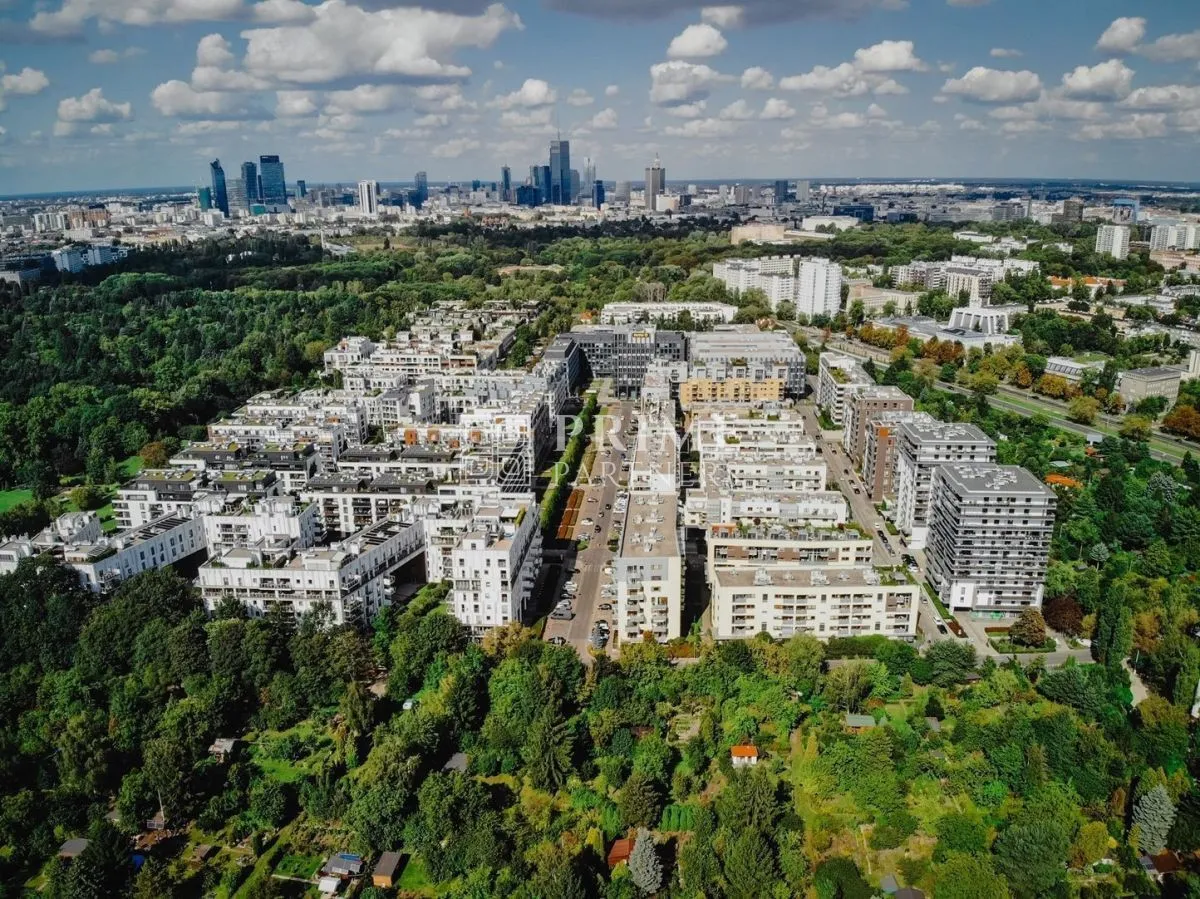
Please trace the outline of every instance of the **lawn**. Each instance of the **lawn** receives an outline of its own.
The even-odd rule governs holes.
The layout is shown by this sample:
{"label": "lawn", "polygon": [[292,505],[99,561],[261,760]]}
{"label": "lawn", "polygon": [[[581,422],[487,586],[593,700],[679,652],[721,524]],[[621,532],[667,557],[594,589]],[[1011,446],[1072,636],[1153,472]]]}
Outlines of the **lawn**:
{"label": "lawn", "polygon": [[[281,783],[296,783],[315,771],[331,751],[332,744],[327,735],[309,720],[299,724],[289,730],[281,732],[263,731],[250,746],[250,754],[254,764],[266,775]],[[268,747],[275,747],[289,738],[299,741],[301,750],[310,750],[299,758],[267,757]]]}
{"label": "lawn", "polygon": [[322,859],[318,856],[289,854],[284,856],[274,870],[273,874],[277,876],[298,878],[308,880],[315,876],[321,865]]}
{"label": "lawn", "polygon": [[0,491],[0,512],[5,512],[22,503],[29,501],[33,499],[33,492],[29,489],[19,488],[4,491]]}
{"label": "lawn", "polygon": [[397,883],[397,891],[402,892],[431,892],[431,885],[426,873],[422,860],[418,856],[414,856],[409,859]]}

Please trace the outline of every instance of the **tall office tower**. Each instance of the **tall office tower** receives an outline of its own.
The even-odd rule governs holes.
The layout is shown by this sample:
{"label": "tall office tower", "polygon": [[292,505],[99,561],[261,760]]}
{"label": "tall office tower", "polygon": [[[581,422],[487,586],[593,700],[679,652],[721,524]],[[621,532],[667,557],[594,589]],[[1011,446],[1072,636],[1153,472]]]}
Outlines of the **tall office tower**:
{"label": "tall office tower", "polygon": [[358,183],[358,205],[361,213],[365,215],[378,215],[378,197],[379,191],[378,182],[371,180],[363,180]]}
{"label": "tall office tower", "polygon": [[215,159],[210,165],[212,188],[213,205],[228,217],[229,207],[225,174],[219,159]]}
{"label": "tall office tower", "polygon": [[1081,198],[1067,198],[1063,204],[1063,222],[1082,222],[1085,204]]}
{"label": "tall office tower", "polygon": [[307,192],[306,181],[301,179],[296,181],[296,195],[300,198],[307,198]]}
{"label": "tall office tower", "polygon": [[428,199],[428,181],[426,172],[422,171],[418,171],[414,178],[415,191],[419,203],[422,204]]}
{"label": "tall office tower", "polygon": [[540,192],[540,201],[543,205],[552,202],[552,171],[549,165],[538,166],[538,177],[537,182]]}
{"label": "tall office tower", "polygon": [[500,189],[501,197],[504,201],[510,202],[512,198],[512,183],[511,168],[506,165],[502,167],[501,174]]}
{"label": "tall office tower", "polygon": [[594,180],[592,183],[592,203],[595,209],[599,209],[605,204],[605,195],[604,182],[601,180]]}
{"label": "tall office tower", "polygon": [[781,205],[787,201],[789,192],[789,184],[787,180],[776,180],[774,184],[774,197],[776,205]]}
{"label": "tall office tower", "polygon": [[247,197],[247,201],[253,203],[261,199],[260,183],[257,170],[256,163],[247,161],[243,163],[241,167],[241,179],[246,188]]}
{"label": "tall office tower", "polygon": [[645,169],[645,208],[649,211],[654,211],[656,198],[665,192],[665,170],[661,165],[659,157],[656,153],[653,165]]}
{"label": "tall office tower", "polygon": [[212,192],[210,188],[201,186],[198,190],[198,200],[200,211],[208,211],[212,209]]}
{"label": "tall office tower", "polygon": [[631,183],[628,181],[617,181],[615,187],[615,200],[628,204],[631,196]]}
{"label": "tall office tower", "polygon": [[278,155],[260,155],[259,168],[262,186],[260,199],[267,205],[280,206],[287,206],[286,184],[283,164]]}
{"label": "tall office tower", "polygon": [[229,182],[228,189],[228,205],[231,211],[249,211],[250,202],[245,181],[239,178]]}
{"label": "tall office tower", "polygon": [[810,199],[811,186],[809,180],[798,180],[796,184],[795,198],[798,203],[807,203]]}
{"label": "tall office tower", "polygon": [[568,205],[571,201],[571,174],[569,141],[559,138],[550,142],[550,156],[549,160],[550,176],[550,203],[558,205]]}
{"label": "tall office tower", "polygon": [[596,179],[596,168],[594,163],[590,157],[585,157],[585,163],[582,174],[582,184],[585,189],[590,191]]}
{"label": "tall office tower", "polygon": [[1095,246],[1096,255],[1108,255],[1117,259],[1125,259],[1129,255],[1130,229],[1124,226],[1110,225],[1103,225],[1098,229]]}
{"label": "tall office tower", "polygon": [[579,171],[575,169],[570,169],[570,190],[569,194],[572,203],[578,200],[582,187],[582,185]]}

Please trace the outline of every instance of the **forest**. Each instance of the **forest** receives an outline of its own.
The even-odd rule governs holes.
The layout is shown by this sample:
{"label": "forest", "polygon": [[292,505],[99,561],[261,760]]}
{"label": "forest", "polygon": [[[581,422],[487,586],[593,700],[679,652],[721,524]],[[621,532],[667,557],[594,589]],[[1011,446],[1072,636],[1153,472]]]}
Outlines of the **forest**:
{"label": "forest", "polygon": [[[597,657],[591,664],[515,625],[474,644],[446,611],[438,584],[380,615],[368,632],[245,615],[232,605],[207,618],[189,584],[169,572],[145,573],[99,599],[48,560],[28,560],[0,583],[0,897],[40,890],[49,897],[298,896],[330,855],[400,852],[404,862],[394,889],[353,881],[356,895],[542,899],[874,897],[886,879],[939,898],[1200,896],[1200,877],[1181,869],[1156,882],[1140,860],[1173,849],[1186,861],[1200,846],[1200,800],[1189,710],[1199,676],[1200,462],[1158,463],[1136,430],[1087,450],[1080,438],[989,406],[985,388],[966,396],[938,389],[943,375],[1009,377],[1068,342],[1112,340],[1110,328],[1035,312],[1021,326],[1032,346],[1006,357],[917,351],[904,340],[875,378],[901,387],[937,418],[976,422],[998,440],[1000,460],[1059,475],[1059,517],[1047,587],[1046,624],[1075,641],[1089,640],[1095,663],[1048,670],[1038,651],[979,661],[968,645],[943,640],[924,650],[873,638],[825,645],[809,637],[710,644],[692,636],[695,664],[673,664],[658,644],[624,646],[619,662]],[[133,254],[116,269],[0,298],[0,485],[29,488],[40,502],[70,485],[108,485],[127,456],[154,458],[260,388],[316,383],[324,348],[346,333],[383,336],[438,299],[537,301],[540,312],[519,341],[524,352],[608,302],[635,298],[638,282],[663,282],[671,299],[730,300],[702,267],[737,251],[712,227],[669,233],[490,232],[467,224],[401,236],[391,248],[330,262],[303,239],[223,240]],[[844,233],[819,249],[840,260],[879,264],[965,252],[947,229],[901,225]],[[1050,261],[1060,272],[1155,277],[1142,257],[1117,266],[1093,261],[1082,230],[1074,254]],[[37,501],[0,516],[5,534],[44,521],[50,509]],[[558,263],[564,271],[502,277],[498,267]],[[741,321],[769,315],[752,297],[739,299]],[[70,838],[89,840],[74,858],[57,857]],[[1011,288],[1032,298],[1046,287],[1032,278]]]}

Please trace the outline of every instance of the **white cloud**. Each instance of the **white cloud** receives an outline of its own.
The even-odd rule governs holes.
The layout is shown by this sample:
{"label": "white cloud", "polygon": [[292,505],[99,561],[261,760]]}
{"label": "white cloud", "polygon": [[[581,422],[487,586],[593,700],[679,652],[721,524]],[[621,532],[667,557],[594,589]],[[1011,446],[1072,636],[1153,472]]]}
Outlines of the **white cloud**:
{"label": "white cloud", "polygon": [[114,64],[120,61],[121,56],[116,50],[110,49],[100,49],[90,53],[88,59],[94,64]]}
{"label": "white cloud", "polygon": [[872,92],[877,96],[894,95],[905,95],[909,93],[909,89],[893,79],[889,78],[874,87]]}
{"label": "white cloud", "polygon": [[750,105],[745,99],[738,99],[721,110],[718,116],[722,119],[729,120],[749,120],[755,118],[755,112]]}
{"label": "white cloud", "polygon": [[570,106],[579,107],[590,105],[594,102],[593,98],[586,90],[577,88],[573,90],[566,101]]}
{"label": "white cloud", "polygon": [[299,0],[261,0],[252,6],[252,16],[256,21],[265,23],[286,24],[302,23],[311,21],[315,15],[313,7]]}
{"label": "white cloud", "polygon": [[986,126],[981,122],[976,119],[961,113],[954,114],[954,121],[958,123],[960,130],[969,131],[979,131],[986,130]]}
{"label": "white cloud", "polygon": [[914,54],[914,43],[910,41],[901,41],[885,40],[868,48],[856,50],[854,58],[855,65],[861,72],[880,73],[906,71],[924,71],[929,67]]}
{"label": "white cloud", "polygon": [[543,128],[549,126],[553,115],[553,110],[549,107],[542,107],[533,109],[523,110],[516,109],[503,112],[500,117],[500,123],[503,127],[512,129],[535,128]]}
{"label": "white cloud", "polygon": [[653,64],[650,69],[651,78],[650,101],[659,105],[672,105],[683,104],[707,97],[713,87],[718,84],[732,80],[729,76],[723,75],[705,64],[696,64],[678,60]]}
{"label": "white cloud", "polygon": [[766,102],[759,118],[766,120],[780,120],[791,119],[796,115],[796,111],[789,105],[785,99],[775,98],[770,98]]}
{"label": "white cloud", "polygon": [[1134,90],[1119,104],[1124,107],[1143,110],[1181,110],[1200,106],[1200,86],[1182,85],[1145,86]]}
{"label": "white cloud", "polygon": [[432,84],[419,86],[413,89],[417,108],[427,111],[456,111],[464,109],[475,109],[477,104],[466,99],[459,84]]}
{"label": "white cloud", "polygon": [[741,85],[743,89],[754,90],[771,90],[775,84],[775,79],[769,71],[761,67],[755,66],[745,70],[741,77]]}
{"label": "white cloud", "polygon": [[1113,21],[1103,33],[1094,48],[1100,51],[1115,55],[1125,54],[1133,51],[1141,41],[1145,34],[1146,20],[1141,17],[1122,17]]}
{"label": "white cloud", "polygon": [[1128,95],[1131,90],[1132,79],[1135,73],[1119,59],[1112,59],[1091,67],[1079,66],[1062,77],[1062,85],[1064,94],[1071,97],[1086,99],[1119,99]]}
{"label": "white cloud", "polygon": [[196,57],[196,65],[201,66],[226,67],[235,64],[235,57],[226,38],[217,32],[202,37],[197,46]]}
{"label": "white cloud", "polygon": [[104,97],[102,88],[96,87],[79,97],[65,98],[59,102],[57,109],[57,118],[60,123],[74,124],[79,123],[107,123],[131,120],[133,116],[132,104],[128,102],[114,102]]}
{"label": "white cloud", "polygon": [[316,114],[318,108],[312,92],[304,91],[278,91],[276,95],[277,101],[275,111],[277,117],[285,118],[304,117]]}
{"label": "white cloud", "polygon": [[399,88],[389,85],[363,84],[349,90],[330,92],[326,98],[326,104],[323,112],[331,116],[342,115],[372,114],[390,111],[401,105],[403,99]]}
{"label": "white cloud", "polygon": [[868,92],[871,87],[852,63],[843,63],[835,67],[815,66],[809,73],[785,77],[780,80],[779,85],[783,90],[806,91],[828,93],[841,97],[859,96]]}
{"label": "white cloud", "polygon": [[667,56],[672,59],[713,57],[720,54],[727,48],[728,42],[718,29],[707,23],[689,25],[672,40],[667,50]]}
{"label": "white cloud", "polygon": [[665,109],[666,114],[678,118],[690,119],[699,118],[705,115],[707,106],[706,100],[700,100],[693,103],[674,106]]}
{"label": "white cloud", "polygon": [[1042,85],[1039,75],[1029,70],[1015,71],[996,70],[977,65],[960,78],[947,80],[942,88],[942,93],[960,96],[968,100],[986,103],[1012,103],[1036,98],[1041,93]]}
{"label": "white cloud", "polygon": [[997,47],[990,50],[990,56],[994,58],[1015,58],[1023,56],[1023,51],[1012,48]]}
{"label": "white cloud", "polygon": [[219,91],[197,91],[189,83],[178,80],[170,80],[157,86],[151,94],[152,104],[164,116],[201,120],[246,119],[256,116],[256,111],[243,104],[237,95]]}
{"label": "white cloud", "polygon": [[989,116],[1003,121],[1048,119],[1061,120],[1102,120],[1108,117],[1108,107],[1102,102],[1073,99],[1045,93],[1036,100],[1019,105],[1000,106],[990,111]]}
{"label": "white cloud", "polygon": [[415,119],[413,123],[415,127],[423,129],[432,129],[443,128],[448,126],[450,120],[448,115],[442,114],[430,113]]}
{"label": "white cloud", "polygon": [[706,139],[729,136],[735,132],[737,127],[733,122],[714,118],[694,119],[679,126],[669,126],[664,129],[665,135],[693,139]]}
{"label": "white cloud", "polygon": [[1200,29],[1186,34],[1171,34],[1160,37],[1152,43],[1138,47],[1137,53],[1158,61],[1171,62],[1200,59]]}
{"label": "white cloud", "polygon": [[478,140],[470,138],[457,138],[435,146],[430,151],[435,158],[446,159],[457,159],[466,153],[480,149],[482,145]]}
{"label": "white cloud", "polygon": [[1008,135],[1018,135],[1050,130],[1050,126],[1036,120],[1028,119],[1023,120],[1014,120],[1005,122],[1001,127],[1001,132]]}
{"label": "white cloud", "polygon": [[1108,140],[1112,139],[1129,140],[1138,140],[1164,137],[1169,132],[1166,113],[1133,114],[1132,115],[1110,123],[1087,125],[1080,129],[1078,133],[1079,138],[1086,140]]}
{"label": "white cloud", "polygon": [[594,130],[614,130],[618,125],[618,116],[616,111],[611,108],[607,108],[595,114],[588,123],[588,127]]}
{"label": "white cloud", "polygon": [[44,72],[26,66],[19,72],[15,74],[4,74],[0,79],[0,109],[4,108],[6,95],[30,96],[39,94],[49,86],[50,82]]}
{"label": "white cloud", "polygon": [[496,97],[493,104],[501,109],[526,108],[536,108],[553,104],[557,99],[557,93],[545,80],[531,78],[525,80],[519,89],[506,95]]}
{"label": "white cloud", "polygon": [[39,11],[28,24],[32,31],[48,37],[73,37],[81,34],[85,23],[94,19],[105,25],[145,26],[163,23],[230,20],[240,17],[245,11],[242,0],[64,0],[61,7],[54,11]]}
{"label": "white cloud", "polygon": [[868,106],[867,115],[869,118],[878,119],[886,118],[887,114],[886,110],[878,104],[873,103]]}
{"label": "white cloud", "polygon": [[466,16],[415,8],[394,8],[370,12],[341,0],[328,0],[313,8],[313,18],[309,23],[243,30],[247,45],[244,65],[251,74],[286,82],[314,84],[359,76],[421,80],[463,79],[472,73],[469,68],[451,63],[453,52],[462,47],[487,48],[505,31],[523,28],[520,18],[500,4],[492,4],[478,16]]}
{"label": "white cloud", "polygon": [[722,6],[702,7],[701,16],[702,21],[720,28],[737,28],[743,24],[744,11],[741,6],[731,5]]}
{"label": "white cloud", "polygon": [[620,87],[615,84],[611,84],[605,87],[605,97],[614,97],[620,95]]}

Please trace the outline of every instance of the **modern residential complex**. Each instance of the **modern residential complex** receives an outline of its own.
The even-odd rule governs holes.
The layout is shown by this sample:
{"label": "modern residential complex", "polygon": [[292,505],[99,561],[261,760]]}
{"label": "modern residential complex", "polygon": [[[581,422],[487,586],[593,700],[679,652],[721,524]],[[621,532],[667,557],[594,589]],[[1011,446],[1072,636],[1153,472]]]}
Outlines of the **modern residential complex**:
{"label": "modern residential complex", "polygon": [[995,462],[996,451],[995,444],[983,431],[973,424],[936,422],[932,424],[911,421],[900,424],[896,434],[895,467],[894,480],[897,494],[896,525],[908,538],[910,547],[919,548],[924,547],[929,527],[930,499],[934,472],[941,465],[958,462],[975,463]]}
{"label": "modern residential complex", "polygon": [[841,308],[842,294],[842,277],[841,266],[826,259],[791,256],[777,256],[748,259],[730,259],[715,264],[713,274],[732,293],[739,295],[750,289],[762,291],[773,310],[778,310],[780,303],[790,303],[797,314],[811,318],[818,315],[832,316]]}
{"label": "modern residential complex", "polygon": [[817,403],[835,425],[842,426],[846,419],[846,411],[850,398],[859,392],[875,387],[875,381],[862,367],[860,363],[850,357],[827,352],[820,354],[816,394]]}
{"label": "modern residential complex", "polygon": [[1106,255],[1119,259],[1126,259],[1129,253],[1130,237],[1130,227],[1118,225],[1101,225],[1097,232],[1095,247],[1095,252],[1099,255]]}

